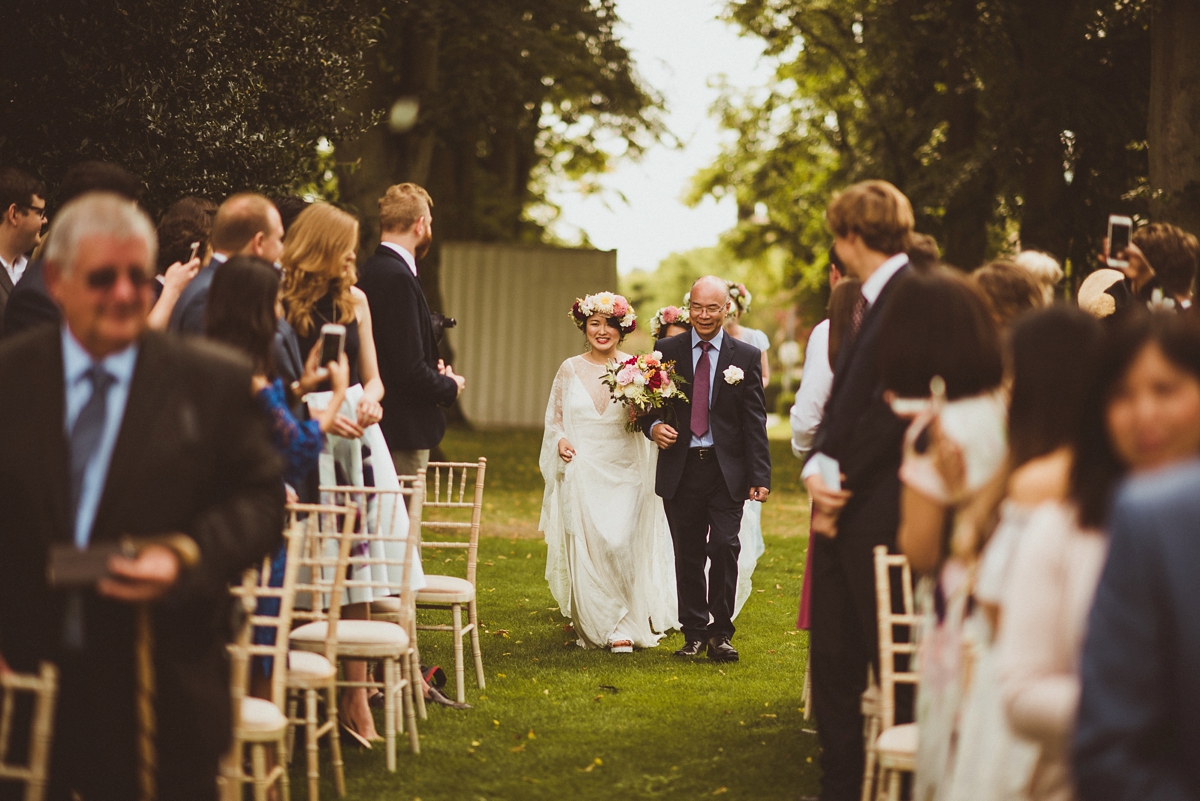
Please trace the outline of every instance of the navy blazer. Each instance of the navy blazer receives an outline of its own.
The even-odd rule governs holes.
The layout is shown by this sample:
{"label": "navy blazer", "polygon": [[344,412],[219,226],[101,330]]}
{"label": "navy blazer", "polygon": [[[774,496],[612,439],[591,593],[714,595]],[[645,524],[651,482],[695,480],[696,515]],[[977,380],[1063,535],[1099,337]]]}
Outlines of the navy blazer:
{"label": "navy blazer", "polygon": [[[751,487],[771,487],[771,460],[766,428],[765,400],[762,383],[761,351],[725,332],[719,353],[711,397],[709,420],[719,465],[733,499],[747,500]],[[691,331],[682,334],[657,341],[655,347],[665,360],[675,361],[676,372],[684,378],[683,397],[668,401],[674,414],[671,424],[680,434],[674,446],[658,453],[656,494],[668,500],[674,497],[683,474],[689,448],[692,393],[694,389]],[[744,375],[740,382],[731,385],[722,378],[724,371],[731,366],[742,368]],[[664,417],[656,415],[642,419],[642,428],[648,438],[653,424]]]}
{"label": "navy blazer", "polygon": [[358,287],[368,296],[380,377],[386,390],[382,403],[384,413],[380,426],[389,447],[394,450],[421,450],[435,448],[443,437],[446,425],[442,407],[451,405],[457,399],[457,384],[453,379],[438,372],[438,344],[434,338],[430,311],[418,279],[397,252],[381,244],[359,270]]}
{"label": "navy blazer", "polygon": [[858,336],[840,351],[834,371],[834,381],[814,443],[813,452],[819,451],[837,460],[846,477],[842,488],[854,492],[838,518],[838,535],[833,542],[839,549],[852,546],[872,548],[879,543],[893,547],[899,522],[900,481],[898,477],[906,422],[896,417],[884,400],[878,360],[880,328],[884,309],[894,289],[909,273],[911,267],[905,266],[892,276],[864,317]]}
{"label": "navy blazer", "polygon": [[1181,801],[1200,797],[1200,657],[1200,461],[1193,461],[1129,481],[1119,492],[1109,521],[1110,549],[1091,611],[1082,659],[1082,692],[1074,746],[1074,766],[1079,798],[1100,801]]}
{"label": "navy blazer", "polygon": [[202,268],[182,291],[172,311],[169,321],[168,330],[178,333],[185,333],[204,336],[206,328],[206,304],[216,268],[222,263],[211,260]]}

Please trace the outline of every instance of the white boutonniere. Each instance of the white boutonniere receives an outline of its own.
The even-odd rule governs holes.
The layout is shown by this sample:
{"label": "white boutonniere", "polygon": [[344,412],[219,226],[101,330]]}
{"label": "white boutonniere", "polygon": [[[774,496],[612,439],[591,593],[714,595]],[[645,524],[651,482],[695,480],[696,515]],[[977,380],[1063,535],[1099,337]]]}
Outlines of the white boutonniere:
{"label": "white boutonniere", "polygon": [[735,385],[741,382],[744,377],[744,372],[741,368],[734,366],[730,366],[724,371],[723,376],[726,383],[731,385]]}

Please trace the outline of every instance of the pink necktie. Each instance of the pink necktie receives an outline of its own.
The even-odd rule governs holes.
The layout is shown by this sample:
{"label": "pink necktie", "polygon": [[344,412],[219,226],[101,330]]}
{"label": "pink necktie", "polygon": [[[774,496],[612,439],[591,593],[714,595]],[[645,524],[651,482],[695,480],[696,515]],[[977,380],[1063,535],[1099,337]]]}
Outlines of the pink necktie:
{"label": "pink necktie", "polygon": [[697,362],[695,370],[694,389],[692,401],[691,430],[696,437],[702,437],[709,429],[709,403],[711,379],[709,351],[713,346],[705,340],[699,343],[702,352]]}

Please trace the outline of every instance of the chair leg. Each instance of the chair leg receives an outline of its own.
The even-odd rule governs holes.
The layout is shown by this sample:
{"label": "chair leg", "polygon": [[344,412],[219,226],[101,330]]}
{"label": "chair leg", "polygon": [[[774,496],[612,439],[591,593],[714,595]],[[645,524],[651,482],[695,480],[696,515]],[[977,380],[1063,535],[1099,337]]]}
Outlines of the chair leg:
{"label": "chair leg", "polygon": [[896,770],[889,771],[888,791],[887,796],[888,801],[899,801],[900,795],[901,772]]}
{"label": "chair leg", "polygon": [[286,729],[277,742],[276,747],[276,752],[277,763],[282,767],[278,778],[281,786],[281,797],[282,801],[290,801],[290,778],[287,768],[285,748],[286,748]]}
{"label": "chair leg", "polygon": [[811,719],[812,694],[811,683],[811,670],[812,662],[810,648],[807,657],[802,695],[802,701],[804,708],[804,720],[807,721]]}
{"label": "chair leg", "polygon": [[265,750],[262,743],[253,743],[251,747],[254,794],[255,801],[267,801],[268,784],[266,780]]}
{"label": "chair leg", "polygon": [[410,669],[414,679],[414,696],[416,700],[417,714],[422,721],[428,719],[423,687],[423,677],[422,677],[418,650],[414,647],[410,653]]}
{"label": "chair leg", "polygon": [[455,665],[456,695],[458,703],[465,703],[465,691],[464,680],[465,676],[464,653],[462,638],[461,604],[452,604],[452,621]]}
{"label": "chair leg", "polygon": [[287,709],[286,714],[288,721],[287,756],[287,764],[290,765],[294,757],[295,733],[295,722],[297,714],[298,696],[299,691],[288,692]]}
{"label": "chair leg", "polygon": [[484,674],[480,641],[476,601],[472,600],[468,605],[469,621],[472,627],[470,635],[471,637],[473,656],[475,664],[477,686],[480,690],[485,689],[486,685]]}
{"label": "chair leg", "polygon": [[304,691],[306,704],[307,766],[308,788],[308,797],[310,801],[316,801],[319,797],[319,765],[318,742],[318,705],[317,690],[309,688]]}
{"label": "chair leg", "polygon": [[[420,753],[420,745],[415,712],[415,697],[422,694],[418,684],[412,680],[411,675],[403,696],[405,720],[409,735],[412,753],[416,755]],[[398,674],[402,672],[400,663],[396,663],[396,670]]]}
{"label": "chair leg", "polygon": [[390,658],[384,660],[384,690],[386,767],[389,772],[396,772],[395,738],[396,732],[396,716],[395,672],[394,661]]}
{"label": "chair leg", "polygon": [[344,775],[344,767],[341,750],[336,681],[336,676],[326,691],[326,714],[329,727],[328,735],[333,765],[335,788],[340,798],[346,795]]}
{"label": "chair leg", "polygon": [[865,759],[863,783],[861,801],[870,801],[875,790],[875,785],[877,778],[875,740],[877,736],[878,718],[872,717],[867,724],[868,730],[865,747]]}

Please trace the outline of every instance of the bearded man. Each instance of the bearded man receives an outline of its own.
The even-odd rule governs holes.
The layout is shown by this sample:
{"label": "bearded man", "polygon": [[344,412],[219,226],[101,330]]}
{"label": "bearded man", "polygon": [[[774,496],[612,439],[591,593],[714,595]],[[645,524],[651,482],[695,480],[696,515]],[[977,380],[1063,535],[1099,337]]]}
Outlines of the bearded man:
{"label": "bearded man", "polygon": [[358,286],[367,296],[371,311],[380,375],[387,391],[383,401],[384,414],[380,424],[399,475],[424,475],[431,449],[439,444],[445,432],[445,418],[441,408],[452,404],[463,390],[465,380],[440,360],[430,311],[418,277],[417,260],[426,254],[432,241],[432,200],[426,190],[413,182],[390,186],[380,201],[381,244],[360,269]]}

